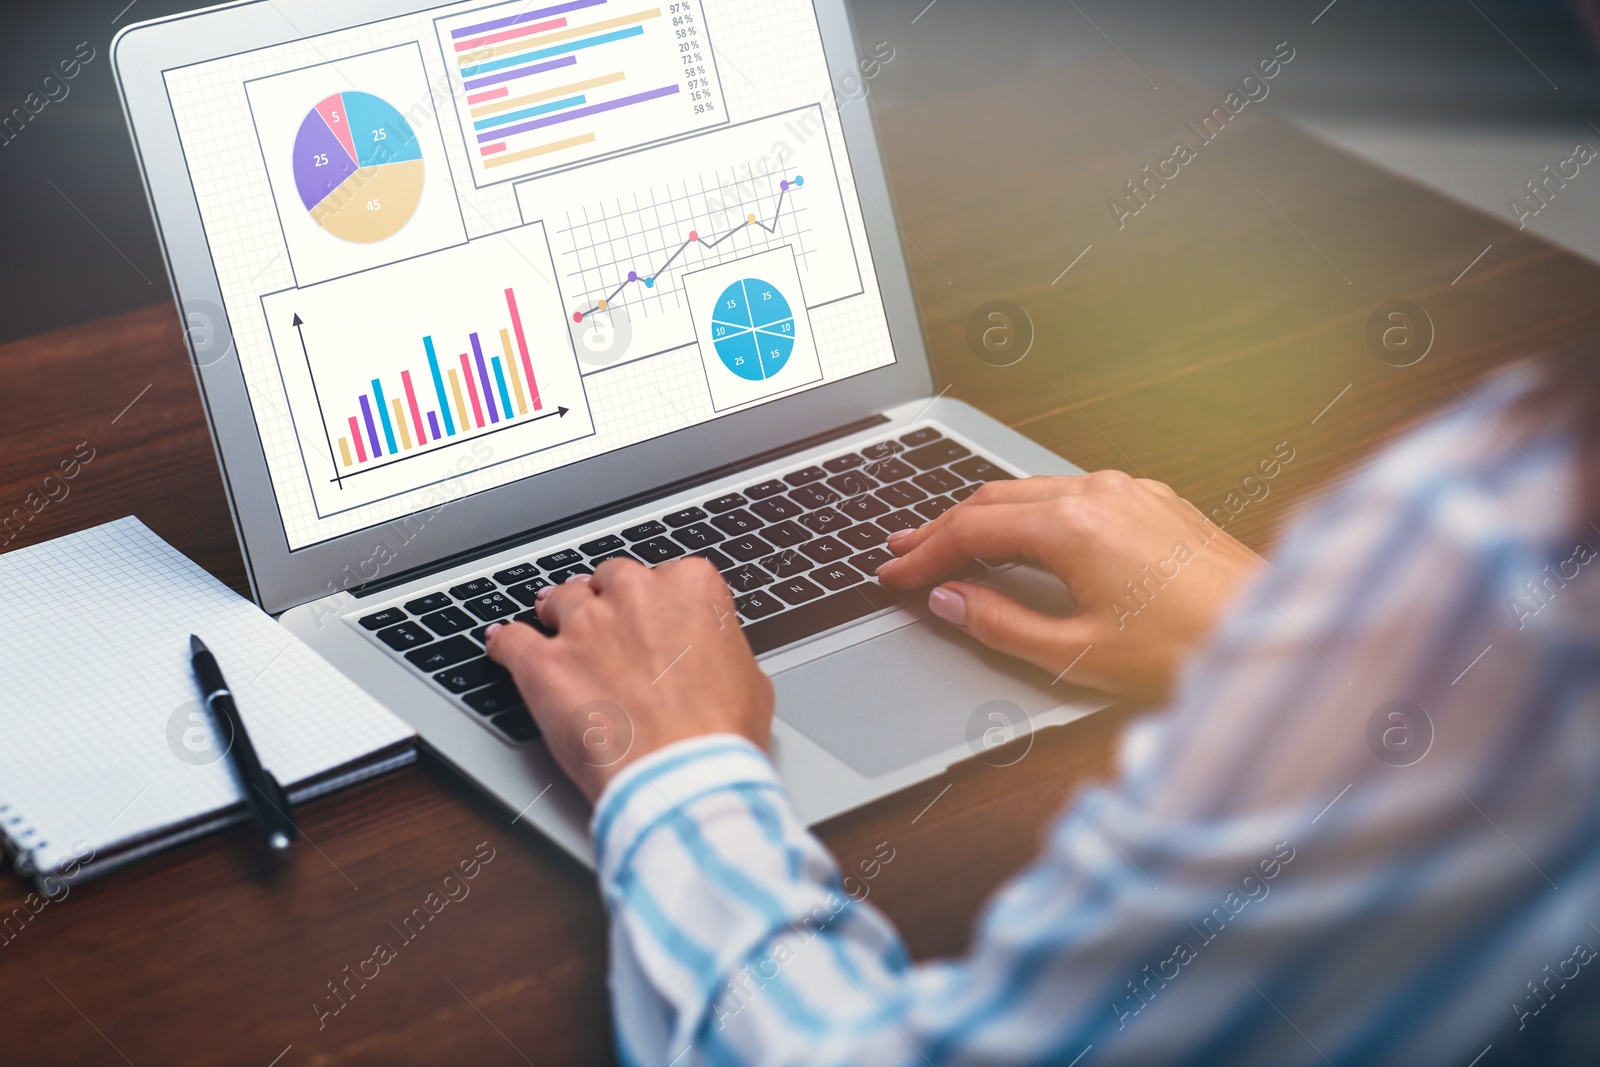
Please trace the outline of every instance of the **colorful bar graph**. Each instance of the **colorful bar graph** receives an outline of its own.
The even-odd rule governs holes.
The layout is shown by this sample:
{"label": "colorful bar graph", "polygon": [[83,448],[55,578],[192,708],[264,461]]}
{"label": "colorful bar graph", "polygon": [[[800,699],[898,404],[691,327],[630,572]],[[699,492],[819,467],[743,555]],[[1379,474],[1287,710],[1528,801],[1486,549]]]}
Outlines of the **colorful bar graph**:
{"label": "colorful bar graph", "polygon": [[493,387],[477,333],[471,333],[469,337],[474,356],[475,363],[482,383],[484,401],[488,411],[491,424],[495,424],[500,421],[495,400]]}
{"label": "colorful bar graph", "polygon": [[475,121],[473,125],[475,130],[483,130],[543,114],[554,112],[586,103],[588,98],[582,94],[571,97],[533,106],[520,110]]}
{"label": "colorful bar graph", "polygon": [[673,84],[667,86],[616,99],[539,118],[531,119],[521,123],[477,135],[480,142],[508,136],[617,109],[680,93],[680,86]]}
{"label": "colorful bar graph", "polygon": [[[461,75],[465,78],[486,74],[533,61],[539,61],[641,35],[645,32],[642,26],[635,25],[629,27],[576,40],[570,40],[531,50],[520,50],[515,54],[462,66]],[[659,17],[658,10],[646,15],[631,17],[621,21],[636,22],[648,17]],[[583,27],[584,33],[594,27]],[[563,35],[555,34],[551,37],[558,37]]]}
{"label": "colorful bar graph", "polygon": [[513,355],[509,334],[507,330],[502,328],[499,332],[502,344],[505,366],[510,378],[514,394],[516,398],[518,414],[527,414],[527,406],[525,395],[518,370],[517,362]]}
{"label": "colorful bar graph", "polygon": [[348,420],[351,439],[354,443],[358,462],[365,464],[367,457],[359,425],[355,417],[351,416]]}
{"label": "colorful bar graph", "polygon": [[472,410],[477,427],[481,428],[485,425],[483,415],[483,410],[474,378],[466,353],[461,353],[459,358],[462,376],[465,382],[468,394],[471,400]]}
{"label": "colorful bar graph", "polygon": [[[444,420],[447,435],[454,436],[456,432],[451,415],[449,403],[433,343],[432,336],[427,336],[423,341],[436,394]],[[433,435],[436,440],[440,435],[435,427]]]}
{"label": "colorful bar graph", "polygon": [[474,90],[563,67],[576,65],[577,61],[576,57],[571,55],[546,62],[518,68],[464,81],[463,85],[466,90]]}
{"label": "colorful bar graph", "polygon": [[524,371],[528,392],[535,412],[542,409],[541,396],[534,373],[523,327],[513,290],[507,287],[504,292]]}
{"label": "colorful bar graph", "polygon": [[527,25],[457,42],[454,47],[457,52],[474,51],[515,39],[565,27],[568,23],[564,17]]}
{"label": "colorful bar graph", "polygon": [[[356,397],[353,407],[341,413],[345,425],[329,435],[330,459],[336,468],[361,468],[387,456],[386,463],[463,435],[538,417],[542,402],[514,289],[502,288],[509,325],[485,324],[491,338],[498,333],[499,352],[485,351],[481,331],[467,332],[468,350],[459,354],[456,367],[441,365],[435,334],[421,337],[427,371],[416,365],[396,369],[388,379],[372,377],[369,390]],[[348,436],[339,436],[348,427]]]}
{"label": "colorful bar graph", "polygon": [[368,398],[364,393],[360,398],[360,405],[364,418],[366,428],[370,439],[373,458],[379,458],[383,454]]}

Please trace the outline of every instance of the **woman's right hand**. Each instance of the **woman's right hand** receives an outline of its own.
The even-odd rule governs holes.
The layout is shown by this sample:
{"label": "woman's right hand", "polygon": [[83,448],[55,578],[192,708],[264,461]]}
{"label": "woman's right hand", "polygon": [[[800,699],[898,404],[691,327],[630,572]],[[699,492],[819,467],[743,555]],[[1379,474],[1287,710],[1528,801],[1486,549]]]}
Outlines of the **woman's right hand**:
{"label": "woman's right hand", "polygon": [[[919,529],[898,533],[888,543],[897,558],[881,566],[877,576],[885,586],[906,590],[933,585],[928,604],[934,614],[992,649],[1030,661],[1054,677],[1071,667],[1065,680],[1132,695],[1168,696],[1180,670],[1263,559],[1215,525],[1163,483],[1131,477],[1117,470],[1073,477],[1040,477],[988,483],[969,499]],[[1070,589],[1077,611],[1064,617],[1040,613],[983,584],[943,580],[974,559],[1023,559],[1050,570]]]}

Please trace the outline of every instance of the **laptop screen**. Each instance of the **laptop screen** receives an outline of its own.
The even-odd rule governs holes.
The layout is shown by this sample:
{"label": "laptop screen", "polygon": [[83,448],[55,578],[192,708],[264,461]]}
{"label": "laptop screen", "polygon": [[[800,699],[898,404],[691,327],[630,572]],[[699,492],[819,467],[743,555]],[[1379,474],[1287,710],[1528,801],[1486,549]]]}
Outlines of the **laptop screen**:
{"label": "laptop screen", "polygon": [[858,71],[832,82],[811,0],[515,0],[511,3],[450,5],[163,72],[289,549],[310,546],[895,362],[862,214],[841,129],[839,109],[865,106],[866,81],[894,57],[887,44],[865,50]]}

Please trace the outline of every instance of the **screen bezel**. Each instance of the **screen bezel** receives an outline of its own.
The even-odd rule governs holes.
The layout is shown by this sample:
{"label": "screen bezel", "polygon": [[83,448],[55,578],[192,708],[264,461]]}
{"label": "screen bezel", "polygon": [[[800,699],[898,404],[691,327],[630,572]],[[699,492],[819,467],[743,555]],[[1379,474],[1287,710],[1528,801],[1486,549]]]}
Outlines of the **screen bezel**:
{"label": "screen bezel", "polygon": [[[362,0],[334,5],[316,0],[244,0],[231,4],[132,25],[119,32],[111,44],[112,63],[179,312],[254,598],[270,613],[461,556],[475,548],[642,496],[699,472],[722,470],[783,445],[870,417],[887,408],[932,392],[932,373],[870,108],[862,98],[837,107],[888,324],[895,363],[454,500],[433,512],[422,511],[290,551],[220,290],[166,87],[164,71],[442,6],[406,0]],[[862,75],[845,0],[813,0],[835,102],[843,78]],[[208,309],[204,357],[196,351],[195,308]]]}

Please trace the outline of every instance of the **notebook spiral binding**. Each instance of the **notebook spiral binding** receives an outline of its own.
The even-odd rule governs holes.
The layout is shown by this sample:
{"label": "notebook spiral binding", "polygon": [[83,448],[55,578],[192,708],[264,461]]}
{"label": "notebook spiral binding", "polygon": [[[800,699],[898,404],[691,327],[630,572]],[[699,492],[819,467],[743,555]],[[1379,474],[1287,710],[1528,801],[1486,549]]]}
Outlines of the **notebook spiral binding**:
{"label": "notebook spiral binding", "polygon": [[8,853],[15,855],[14,868],[19,875],[31,876],[37,872],[34,862],[34,850],[46,846],[47,842],[35,839],[39,832],[8,804],[0,803],[0,843]]}

